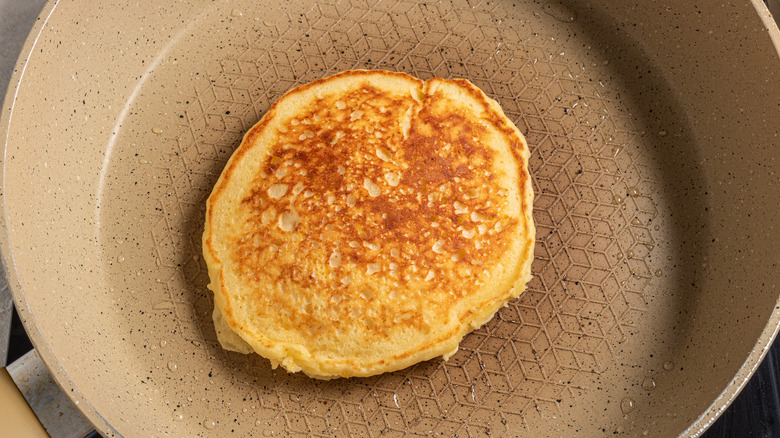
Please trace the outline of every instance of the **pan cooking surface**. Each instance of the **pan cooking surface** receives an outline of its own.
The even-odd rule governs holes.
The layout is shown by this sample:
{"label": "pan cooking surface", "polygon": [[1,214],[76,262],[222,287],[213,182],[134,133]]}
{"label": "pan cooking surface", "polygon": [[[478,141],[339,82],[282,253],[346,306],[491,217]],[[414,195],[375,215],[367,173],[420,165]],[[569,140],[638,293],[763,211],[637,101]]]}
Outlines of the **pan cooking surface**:
{"label": "pan cooking surface", "polygon": [[[625,350],[628,336],[654,338],[647,307],[665,305],[663,284],[675,281],[671,259],[675,249],[660,237],[674,235],[666,218],[671,208],[663,195],[655,142],[667,132],[651,129],[625,93],[608,54],[599,53],[571,34],[578,31],[575,12],[558,6],[490,4],[383,2],[372,6],[359,2],[322,3],[266,21],[260,12],[238,7],[215,11],[173,47],[144,85],[123,125],[113,158],[124,164],[110,167],[100,212],[113,218],[138,209],[138,202],[125,203],[117,191],[152,191],[148,201],[137,213],[143,226],[129,230],[123,220],[101,231],[108,271],[115,278],[127,278],[128,244],[115,244],[117,236],[138,245],[135,306],[149,311],[133,338],[150,346],[138,366],[155,381],[182,380],[183,387],[172,388],[177,400],[164,408],[170,418],[184,417],[181,423],[159,424],[161,432],[259,429],[267,432],[367,436],[402,433],[454,436],[510,435],[519,430],[560,431],[627,428],[603,419],[621,419],[645,400],[665,373],[673,372],[672,356],[640,361]],[[533,279],[524,295],[463,341],[459,352],[447,362],[438,359],[394,373],[371,378],[321,382],[271,369],[265,359],[225,352],[217,344],[211,320],[212,306],[200,244],[205,200],[224,164],[244,134],[282,94],[294,86],[347,69],[378,68],[404,71],[418,77],[468,78],[499,102],[531,144],[538,237]],[[228,40],[213,62],[191,63],[190,40]],[[578,397],[597,398],[607,411],[590,420],[569,412],[604,411],[579,404]],[[600,377],[611,371],[625,381],[626,387],[607,395]],[[190,75],[173,85],[181,92],[171,95],[170,75],[182,70]],[[171,357],[161,342],[185,351],[188,358]],[[134,167],[135,180],[126,178],[127,167]],[[166,396],[149,400],[150,405],[168,401]],[[215,26],[216,38],[207,36],[208,25]],[[138,396],[153,395],[151,385]],[[147,112],[163,111],[152,121]]]}
{"label": "pan cooking surface", "polygon": [[[675,92],[641,49],[606,12],[578,10],[553,3],[447,0],[431,3],[396,1],[329,0],[262,5],[251,2],[133,11],[132,30],[118,36],[122,49],[110,53],[115,62],[130,65],[99,93],[122,97],[114,101],[85,90],[86,120],[105,115],[109,125],[78,137],[102,153],[93,154],[95,173],[73,181],[96,199],[82,232],[98,249],[83,256],[89,281],[76,287],[82,299],[63,298],[51,307],[97,312],[94,326],[75,317],[60,331],[41,327],[50,346],[63,345],[58,336],[81,336],[97,351],[90,359],[63,350],[56,353],[68,378],[105,422],[104,433],[127,436],[248,436],[482,436],[659,435],[682,432],[707,406],[682,413],[664,406],[686,399],[675,390],[685,377],[682,339],[690,333],[685,314],[695,306],[696,270],[707,261],[703,244],[711,239],[701,197],[690,189],[702,186],[696,143]],[[218,344],[211,319],[212,303],[201,247],[205,202],[223,167],[243,136],[288,89],[344,70],[361,68],[403,71],[420,78],[467,78],[499,102],[530,144],[537,237],[532,279],[526,292],[462,342],[459,352],[448,361],[437,359],[376,377],[323,382],[272,368],[264,358],[224,351]],[[80,19],[76,11],[61,10],[62,22]],[[109,21],[96,24],[101,32],[116,33]]]}

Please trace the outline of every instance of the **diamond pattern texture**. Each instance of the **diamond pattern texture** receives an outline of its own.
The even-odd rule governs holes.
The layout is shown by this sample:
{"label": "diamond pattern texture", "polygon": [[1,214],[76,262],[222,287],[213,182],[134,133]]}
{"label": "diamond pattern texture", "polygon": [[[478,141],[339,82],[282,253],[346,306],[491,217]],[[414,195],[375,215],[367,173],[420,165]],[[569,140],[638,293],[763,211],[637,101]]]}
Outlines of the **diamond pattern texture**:
{"label": "diamond pattern texture", "polygon": [[[280,371],[263,370],[258,378],[235,382],[257,403],[265,419],[284,436],[467,436],[508,435],[526,426],[530,416],[555,415],[563,402],[592,387],[594,378],[612,365],[622,342],[636,327],[635,322],[647,305],[644,290],[653,275],[645,259],[655,246],[657,208],[648,194],[654,185],[642,150],[629,147],[640,135],[621,106],[572,59],[561,56],[555,44],[537,37],[532,21],[515,18],[494,2],[454,0],[430,4],[402,1],[322,1],[286,21],[262,23],[261,31],[247,36],[240,51],[221,61],[219,70],[195,80],[191,99],[170,140],[176,157],[158,180],[176,195],[160,198],[153,232],[159,267],[172,274],[161,284],[172,303],[157,310],[175,311],[180,336],[197,344],[217,345],[213,332],[205,329],[211,309],[206,268],[200,256],[202,221],[177,228],[185,219],[182,211],[202,210],[213,183],[242,136],[289,88],[351,68],[381,68],[403,71],[424,79],[434,77],[466,77],[495,99],[526,136],[532,152],[530,165],[536,197],[534,205],[537,234],[533,278],[524,294],[504,308],[488,324],[465,337],[457,354],[447,362],[437,359],[397,372],[370,378],[319,382]],[[181,289],[198,286],[193,299],[184,299]],[[225,352],[218,360],[248,360]],[[181,253],[190,261],[177,268]]]}

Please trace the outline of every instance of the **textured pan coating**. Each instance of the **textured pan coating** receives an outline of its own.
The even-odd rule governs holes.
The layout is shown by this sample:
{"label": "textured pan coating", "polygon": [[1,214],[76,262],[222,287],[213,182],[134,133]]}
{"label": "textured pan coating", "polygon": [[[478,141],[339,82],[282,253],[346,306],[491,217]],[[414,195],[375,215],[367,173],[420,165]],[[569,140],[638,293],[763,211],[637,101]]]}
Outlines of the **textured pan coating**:
{"label": "textured pan coating", "polygon": [[208,202],[203,248],[215,297],[214,321],[223,347],[245,353],[256,351],[274,364],[318,378],[366,376],[399,369],[437,356],[453,354],[464,335],[489,320],[498,308],[521,293],[530,277],[534,232],[531,210],[533,193],[527,169],[528,151],[524,138],[493,101],[466,80],[434,79],[424,82],[404,74],[381,71],[348,71],[292,90],[282,97],[247,135],[221,175]]}

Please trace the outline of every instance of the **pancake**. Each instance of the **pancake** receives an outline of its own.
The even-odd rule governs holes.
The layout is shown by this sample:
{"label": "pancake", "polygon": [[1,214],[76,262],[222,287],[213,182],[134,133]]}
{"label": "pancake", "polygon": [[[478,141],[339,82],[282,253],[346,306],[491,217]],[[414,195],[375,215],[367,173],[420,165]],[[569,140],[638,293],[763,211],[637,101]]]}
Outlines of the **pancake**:
{"label": "pancake", "polygon": [[467,80],[417,79],[405,74],[382,71],[348,71],[295,88],[283,96],[251,130],[228,162],[208,200],[203,245],[215,302],[214,319],[219,341],[228,350],[257,353],[290,372],[301,371],[314,378],[368,376],[404,368],[421,361],[454,354],[463,336],[488,321],[499,308],[522,293],[530,276],[535,231],[531,214],[533,195],[527,164],[530,155],[525,139],[496,103]]}

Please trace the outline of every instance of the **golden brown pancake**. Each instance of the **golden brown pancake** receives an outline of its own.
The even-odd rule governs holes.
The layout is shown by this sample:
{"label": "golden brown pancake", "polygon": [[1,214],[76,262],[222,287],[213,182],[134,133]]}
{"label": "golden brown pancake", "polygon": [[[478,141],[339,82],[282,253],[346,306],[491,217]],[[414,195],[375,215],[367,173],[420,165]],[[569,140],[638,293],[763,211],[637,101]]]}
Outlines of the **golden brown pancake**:
{"label": "golden brown pancake", "polygon": [[524,291],[533,257],[534,229],[531,213],[533,194],[527,167],[529,152],[523,136],[503,113],[499,105],[466,80],[432,79],[424,82],[405,74],[382,71],[348,71],[293,89],[276,102],[258,124],[249,131],[223,171],[207,203],[204,250],[215,300],[214,320],[222,347],[246,353],[254,351],[291,372],[301,371],[315,378],[366,376],[399,369],[442,355],[445,359],[455,353],[463,336],[488,321],[499,308]]}

